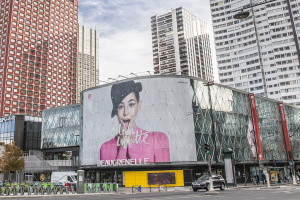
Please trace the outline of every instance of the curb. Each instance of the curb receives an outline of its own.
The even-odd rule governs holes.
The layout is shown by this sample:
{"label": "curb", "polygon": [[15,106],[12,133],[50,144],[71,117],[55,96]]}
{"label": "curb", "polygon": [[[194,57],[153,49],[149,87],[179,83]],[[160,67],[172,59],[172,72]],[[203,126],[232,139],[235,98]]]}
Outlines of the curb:
{"label": "curb", "polygon": [[264,187],[260,188],[260,190],[264,190],[277,189],[282,188],[279,186],[273,186],[269,187]]}
{"label": "curb", "polygon": [[205,192],[205,195],[220,195],[220,193],[216,191],[209,191]]}

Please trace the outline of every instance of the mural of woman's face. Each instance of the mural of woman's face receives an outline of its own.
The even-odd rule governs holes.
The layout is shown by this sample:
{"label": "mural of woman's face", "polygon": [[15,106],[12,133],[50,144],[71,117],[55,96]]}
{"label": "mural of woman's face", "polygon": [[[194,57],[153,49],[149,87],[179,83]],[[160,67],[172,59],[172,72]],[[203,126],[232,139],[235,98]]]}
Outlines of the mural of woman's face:
{"label": "mural of woman's face", "polygon": [[120,124],[121,122],[121,127],[122,131],[123,129],[127,130],[129,127],[134,128],[136,116],[139,111],[141,107],[142,102],[140,101],[138,102],[137,100],[134,92],[132,92],[126,96],[118,106],[117,115],[119,122]]}

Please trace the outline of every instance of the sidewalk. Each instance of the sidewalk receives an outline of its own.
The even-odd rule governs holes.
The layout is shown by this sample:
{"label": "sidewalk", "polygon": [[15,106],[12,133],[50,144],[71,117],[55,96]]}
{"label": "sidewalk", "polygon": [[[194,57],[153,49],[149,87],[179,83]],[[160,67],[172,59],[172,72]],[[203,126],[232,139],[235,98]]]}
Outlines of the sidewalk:
{"label": "sidewalk", "polygon": [[59,194],[53,195],[55,194],[46,195],[48,194],[40,195],[33,195],[35,194],[28,195],[27,193],[23,193],[25,194],[21,196],[20,194],[16,195],[11,194],[8,196],[4,195],[6,194],[0,196],[0,199],[15,198],[32,198],[49,197],[62,197],[79,196],[88,196],[105,195],[114,195],[118,194],[113,192],[111,193],[93,193],[77,194]]}
{"label": "sidewalk", "polygon": [[[237,188],[252,188],[261,187],[265,187],[268,185],[266,184],[259,183],[258,185],[253,185],[253,183],[247,183],[246,187],[244,183],[239,183],[238,185],[237,183]],[[289,186],[300,186],[300,181],[297,181],[297,185],[293,185],[292,183],[287,183],[287,182],[275,184],[270,184],[272,188],[273,187]]]}
{"label": "sidewalk", "polygon": [[[182,191],[192,191],[192,186],[185,186],[183,187],[169,187],[165,189],[167,190],[159,191],[159,187],[150,187],[152,188],[147,187],[143,187],[141,188],[141,192],[135,191],[133,192],[136,193],[148,193],[152,192],[150,193],[156,192],[165,192]],[[119,187],[119,189],[118,193],[121,194],[131,194],[132,192],[132,188],[128,187]]]}

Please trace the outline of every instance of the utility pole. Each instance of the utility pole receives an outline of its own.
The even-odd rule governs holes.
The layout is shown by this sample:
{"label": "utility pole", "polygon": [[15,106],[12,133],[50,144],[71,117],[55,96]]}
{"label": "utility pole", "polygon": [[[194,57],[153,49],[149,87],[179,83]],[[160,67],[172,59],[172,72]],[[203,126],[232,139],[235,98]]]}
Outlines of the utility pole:
{"label": "utility pole", "polygon": [[210,145],[211,144],[207,143],[205,145],[204,143],[206,152],[208,155],[208,167],[210,175],[210,178],[212,176],[211,165],[210,150]]}
{"label": "utility pole", "polygon": [[[214,124],[213,113],[212,104],[211,95],[210,86],[214,85],[214,81],[212,80],[211,80],[205,83],[203,83],[203,85],[208,87],[208,93],[209,99],[210,109],[211,125],[211,129],[212,133],[210,134],[214,137],[212,137],[214,141],[214,147],[215,149],[214,154],[216,159],[216,163],[218,159],[217,157],[216,146],[216,137],[214,128]],[[210,159],[210,156],[209,157]]]}
{"label": "utility pole", "polygon": [[245,186],[247,186],[246,181],[247,181],[245,167],[245,154],[244,156],[245,150],[245,146],[243,149],[243,160],[244,174]]}
{"label": "utility pole", "polygon": [[204,143],[206,152],[208,155],[208,166],[210,175],[209,178],[209,192],[214,192],[215,194],[215,191],[213,187],[212,174],[211,168],[211,164],[210,160],[211,162],[210,155],[210,145],[211,144],[207,143],[205,145]]}

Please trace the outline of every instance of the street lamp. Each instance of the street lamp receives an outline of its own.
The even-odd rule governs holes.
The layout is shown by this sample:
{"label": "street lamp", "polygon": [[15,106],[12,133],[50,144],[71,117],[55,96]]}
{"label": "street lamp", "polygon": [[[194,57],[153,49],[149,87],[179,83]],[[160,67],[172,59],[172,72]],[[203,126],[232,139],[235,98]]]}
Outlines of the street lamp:
{"label": "street lamp", "polygon": [[120,75],[117,77],[121,77],[127,79],[127,77]]}
{"label": "street lamp", "polygon": [[251,4],[252,3],[243,6],[240,8],[236,10],[232,11],[233,12],[241,11],[239,12],[232,17],[235,19],[243,19],[247,18],[250,14],[250,12],[246,11],[242,11],[245,9],[250,8],[264,4],[269,3],[277,0],[264,0],[263,2]]}
{"label": "street lamp", "polygon": [[250,14],[248,11],[243,11],[243,9],[232,17],[235,19],[243,19],[247,18]]}
{"label": "street lamp", "polygon": [[133,73],[129,73],[136,76],[137,77],[139,76]]}
{"label": "street lamp", "polygon": [[115,81],[119,81],[116,79],[112,78],[108,78],[108,81],[110,79]]}

